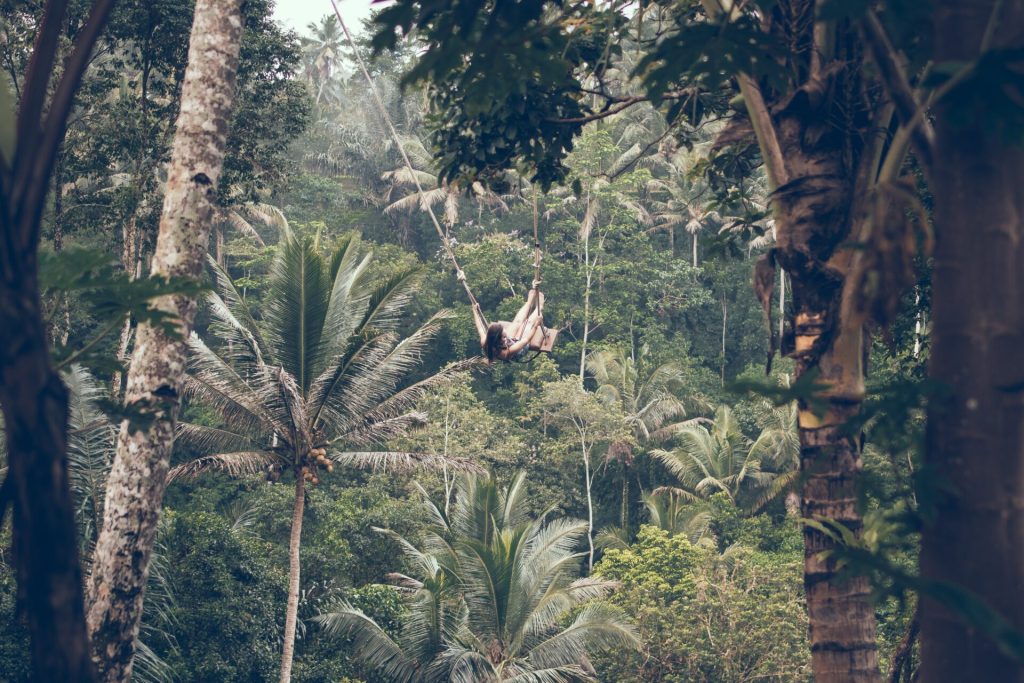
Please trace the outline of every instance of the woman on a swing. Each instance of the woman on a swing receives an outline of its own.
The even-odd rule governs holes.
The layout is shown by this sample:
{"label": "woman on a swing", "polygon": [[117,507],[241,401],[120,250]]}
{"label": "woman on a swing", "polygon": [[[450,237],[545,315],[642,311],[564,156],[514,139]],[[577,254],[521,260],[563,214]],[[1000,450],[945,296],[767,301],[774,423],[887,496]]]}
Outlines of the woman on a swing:
{"label": "woman on a swing", "polygon": [[[540,280],[533,280],[533,288],[529,291],[526,302],[516,315],[512,321],[499,321],[488,324],[478,303],[474,299],[473,306],[474,321],[479,335],[481,347],[489,362],[493,363],[497,359],[510,362],[522,360],[528,353],[536,332],[543,324],[542,315],[544,296],[539,290]],[[460,270],[458,276],[464,278]]]}

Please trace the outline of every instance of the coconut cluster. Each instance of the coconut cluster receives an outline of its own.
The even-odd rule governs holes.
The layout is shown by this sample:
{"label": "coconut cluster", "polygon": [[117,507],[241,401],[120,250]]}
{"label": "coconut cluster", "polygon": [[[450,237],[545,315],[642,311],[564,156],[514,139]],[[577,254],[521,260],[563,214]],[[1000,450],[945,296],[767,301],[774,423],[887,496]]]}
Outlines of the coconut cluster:
{"label": "coconut cluster", "polygon": [[328,474],[334,471],[334,465],[327,457],[327,452],[325,448],[320,447],[311,449],[305,458],[305,462],[301,469],[302,475],[306,481],[314,485],[319,484],[321,471],[325,469]]}

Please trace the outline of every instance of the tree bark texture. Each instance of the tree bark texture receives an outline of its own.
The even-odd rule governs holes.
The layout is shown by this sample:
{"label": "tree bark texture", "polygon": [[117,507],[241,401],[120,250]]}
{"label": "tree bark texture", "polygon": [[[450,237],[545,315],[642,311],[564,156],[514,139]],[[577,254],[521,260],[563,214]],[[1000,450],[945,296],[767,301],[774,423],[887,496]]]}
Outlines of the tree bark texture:
{"label": "tree bark texture", "polygon": [[30,632],[33,680],[43,683],[93,681],[83,605],[82,576],[66,460],[68,407],[68,394],[51,361],[39,290],[37,253],[43,212],[70,109],[93,48],[108,19],[113,0],[97,0],[75,36],[59,77],[53,78],[69,3],[65,0],[47,0],[35,41],[19,95],[16,126],[0,129],[0,343],[0,399],[7,437],[8,474],[0,490],[0,521],[9,503],[13,510],[13,541],[19,605]]}
{"label": "tree bark texture", "polygon": [[[186,370],[186,341],[191,330],[197,304],[194,299],[177,296],[164,298],[156,305],[180,318],[178,339],[151,325],[140,323],[127,378],[125,405],[148,419],[135,424],[125,420],[119,433],[116,456],[108,482],[103,528],[96,546],[89,595],[88,624],[102,681],[129,681],[140,622],[144,593],[172,447],[180,393]],[[154,275],[176,278],[201,277],[214,209],[215,187],[221,170],[234,91],[242,26],[241,0],[197,0],[188,60],[152,271]]]}
{"label": "tree bark texture", "polygon": [[[1024,631],[1024,269],[1024,197],[1019,186],[1024,174],[1024,150],[982,119],[985,102],[965,103],[955,89],[937,113],[937,153],[933,179],[934,212],[937,237],[934,268],[930,375],[945,391],[929,410],[925,467],[929,479],[943,487],[922,536],[921,571],[924,579],[959,584],[1001,615],[1017,632]],[[972,681],[1024,682],[1024,664],[1003,653],[986,634],[926,594],[921,599],[921,679],[933,683]],[[998,12],[989,48],[1024,48],[1024,1],[955,1],[936,2],[936,61],[975,60],[994,11]],[[954,120],[949,108],[962,107]],[[964,117],[963,106],[974,109]]]}
{"label": "tree bark texture", "polygon": [[292,523],[289,544],[289,576],[285,626],[280,677],[280,683],[290,683],[294,654],[294,647],[300,586],[301,570],[300,554],[304,504],[305,500],[304,479],[301,472],[296,472],[296,484]]}
{"label": "tree bark texture", "polygon": [[[0,290],[0,393],[7,438],[8,475],[0,498],[13,502],[13,542],[20,601],[31,635],[34,681],[92,681],[92,670],[86,633],[77,538],[66,463],[68,393],[52,365],[33,274],[31,281],[5,282]],[[34,251],[22,257],[35,262]]]}
{"label": "tree bark texture", "polygon": [[[819,395],[827,409],[817,415],[805,401],[800,402],[799,423],[802,493],[801,511],[804,518],[833,520],[859,534],[863,524],[857,505],[857,476],[861,466],[860,440],[846,433],[845,424],[859,412],[864,393],[863,336],[860,322],[844,320],[841,314],[845,282],[849,273],[853,250],[843,247],[857,228],[857,202],[864,189],[857,187],[859,165],[864,162],[859,140],[864,125],[855,98],[842,93],[857,93],[859,53],[850,31],[838,32],[836,60],[846,60],[846,64],[834,64],[828,76],[812,76],[786,101],[774,103],[772,117],[784,166],[784,180],[774,193],[777,239],[773,257],[790,279],[792,334],[782,348],[795,359],[797,377],[813,371],[824,388]],[[876,620],[866,577],[840,578],[835,557],[823,558],[823,553],[836,547],[832,538],[816,529],[806,525],[803,532],[805,549],[804,581],[808,608],[813,672],[816,683],[878,682],[881,678],[876,643]]]}

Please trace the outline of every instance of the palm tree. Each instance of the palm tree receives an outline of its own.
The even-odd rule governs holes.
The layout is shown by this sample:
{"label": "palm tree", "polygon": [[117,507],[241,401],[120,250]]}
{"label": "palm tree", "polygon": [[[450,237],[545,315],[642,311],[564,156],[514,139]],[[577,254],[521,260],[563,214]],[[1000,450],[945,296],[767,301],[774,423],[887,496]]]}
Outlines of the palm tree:
{"label": "palm tree", "polygon": [[524,476],[521,472],[503,489],[490,478],[470,476],[462,479],[450,517],[440,505],[425,501],[432,527],[420,548],[396,536],[414,570],[414,576],[394,575],[406,594],[408,610],[397,638],[390,635],[363,613],[345,603],[316,619],[328,632],[352,637],[357,656],[395,683],[449,681],[484,683],[543,681],[551,683],[596,680],[587,656],[601,646],[636,647],[639,642],[633,628],[624,621],[622,612],[601,600],[616,584],[599,578],[577,578],[581,554],[573,552],[587,527],[574,520],[529,519],[526,514]]}
{"label": "palm tree", "polygon": [[[751,504],[751,511],[757,512],[782,495],[786,495],[786,510],[795,515],[799,510],[799,497],[798,488],[800,465],[800,446],[798,424],[798,407],[795,401],[778,406],[767,400],[763,400],[755,407],[757,423],[762,430],[750,449],[762,460],[762,470],[772,472],[776,475]],[[789,387],[787,378],[782,385]]]}
{"label": "palm tree", "polygon": [[712,520],[712,512],[704,502],[681,490],[663,489],[644,496],[643,501],[648,513],[648,523],[672,535],[683,533],[694,544],[705,540]]}
{"label": "palm tree", "polygon": [[[744,436],[731,410],[725,406],[720,406],[710,429],[700,424],[685,425],[675,433],[678,446],[670,451],[658,449],[651,452],[681,483],[683,489],[665,489],[678,491],[703,500],[718,492],[724,493],[732,502],[748,509],[759,509],[793,482],[792,478],[783,479],[777,492],[772,493],[780,477],[795,477],[782,473],[791,466],[791,438],[796,432],[785,432],[785,424],[766,427],[754,442]],[[779,411],[779,420],[784,420],[783,411]]]}
{"label": "palm tree", "polygon": [[[399,211],[411,213],[418,209],[426,211],[437,206],[443,207],[443,213],[439,218],[446,228],[452,228],[459,220],[461,188],[440,179],[437,174],[433,157],[421,141],[415,137],[405,137],[400,142],[413,167],[411,171],[406,165],[387,172],[381,177],[391,185],[387,197],[389,203],[384,210],[387,215]],[[477,182],[472,182],[469,191],[480,215],[484,209],[507,213],[509,208],[504,198]],[[400,192],[409,192],[404,196],[392,201],[391,195]],[[421,196],[416,187],[417,181],[424,190]]]}
{"label": "palm tree", "polygon": [[173,469],[170,477],[192,476],[216,468],[234,475],[294,476],[295,492],[289,553],[290,563],[281,681],[290,680],[299,592],[299,554],[306,482],[314,484],[337,464],[367,467],[405,468],[436,465],[444,458],[409,453],[366,450],[386,443],[424,421],[425,416],[412,408],[425,393],[449,380],[476,361],[460,362],[403,389],[400,384],[419,366],[421,354],[448,315],[440,312],[404,339],[398,332],[405,308],[421,280],[417,271],[402,271],[376,284],[369,270],[372,255],[363,253],[357,236],[346,237],[328,261],[319,254],[317,240],[287,234],[271,269],[262,324],[257,322],[226,272],[212,262],[218,292],[207,297],[214,320],[211,330],[224,344],[218,354],[194,334],[190,340],[191,366],[185,394],[217,411],[223,424],[217,428],[193,424],[180,424],[177,439],[200,456]]}
{"label": "palm tree", "polygon": [[331,14],[323,16],[319,23],[311,22],[306,26],[310,36],[299,38],[302,51],[304,77],[312,92],[315,92],[314,103],[319,106],[323,99],[325,89],[333,77],[342,49],[343,35],[336,17]]}
{"label": "palm tree", "polygon": [[592,352],[588,358],[587,368],[598,384],[596,392],[603,399],[618,406],[627,431],[632,434],[638,449],[636,455],[627,444],[615,444],[609,451],[609,456],[615,455],[622,465],[622,486],[620,526],[628,530],[630,505],[629,486],[630,469],[637,457],[644,457],[652,445],[672,433],[681,429],[688,422],[672,422],[686,414],[686,403],[675,394],[681,387],[684,379],[683,370],[678,364],[669,363],[653,366],[645,362],[649,350],[645,345],[639,352],[628,355],[621,349]]}

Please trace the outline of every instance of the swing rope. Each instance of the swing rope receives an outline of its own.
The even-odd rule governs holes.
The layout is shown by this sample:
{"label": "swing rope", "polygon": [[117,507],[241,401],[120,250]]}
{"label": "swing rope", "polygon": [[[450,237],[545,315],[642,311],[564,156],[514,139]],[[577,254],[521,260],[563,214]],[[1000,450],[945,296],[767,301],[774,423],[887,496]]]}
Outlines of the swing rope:
{"label": "swing rope", "polygon": [[[425,207],[446,252],[469,299],[482,317],[482,310],[467,282],[464,274],[451,247],[449,239],[436,216],[429,202],[424,201],[425,193],[414,168],[403,146],[378,90],[354,41],[342,17],[335,0],[331,0],[332,7],[375,101],[381,115],[412,179],[419,195],[421,205]],[[539,270],[539,254],[537,264]]]}
{"label": "swing rope", "polygon": [[[378,90],[338,8],[336,0],[330,0],[337,19],[378,108],[380,114],[392,138],[415,185],[422,206],[426,208],[434,227],[463,287],[470,302],[486,324],[486,318],[466,279],[465,275],[458,262],[446,232],[437,218],[430,203],[425,201],[425,193],[414,168],[403,146]],[[534,264],[534,289],[538,289],[540,281],[542,252],[539,237],[539,220],[536,189],[532,187],[533,211]],[[537,309],[539,314],[543,314],[538,296]],[[542,352],[538,352],[526,362],[531,361]],[[542,324],[545,338],[548,329]]]}

